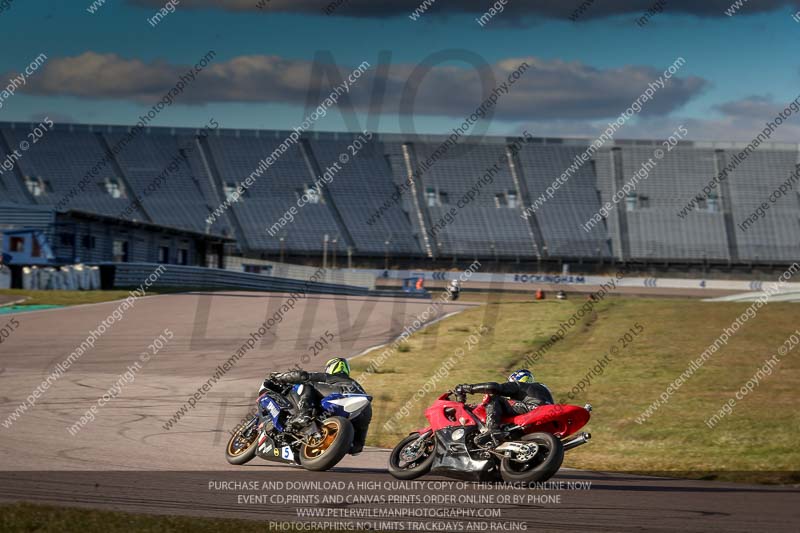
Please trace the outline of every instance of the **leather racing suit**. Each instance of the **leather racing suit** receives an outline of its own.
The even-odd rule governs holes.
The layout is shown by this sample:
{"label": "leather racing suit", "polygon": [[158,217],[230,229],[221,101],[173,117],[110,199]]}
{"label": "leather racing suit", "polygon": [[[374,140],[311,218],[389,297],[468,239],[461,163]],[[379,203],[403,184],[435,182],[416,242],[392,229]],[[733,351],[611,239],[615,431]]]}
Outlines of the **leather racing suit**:
{"label": "leather racing suit", "polygon": [[[318,415],[321,409],[320,404],[322,398],[334,393],[346,393],[367,394],[359,383],[343,373],[333,374],[296,370],[282,373],[271,374],[272,380],[290,384],[306,384],[301,393],[291,392],[291,399],[297,407],[297,417],[312,417]],[[372,408],[370,403],[356,418],[350,420],[354,429],[354,438],[350,453],[355,455],[363,450],[372,416]]]}
{"label": "leather racing suit", "polygon": [[[466,393],[490,394],[490,398],[486,406],[486,425],[489,430],[495,431],[499,429],[503,416],[521,414],[528,412],[541,405],[555,404],[551,391],[544,385],[537,382],[528,383],[514,382],[497,383],[493,382],[481,383],[461,386]],[[514,400],[513,406],[506,398]]]}

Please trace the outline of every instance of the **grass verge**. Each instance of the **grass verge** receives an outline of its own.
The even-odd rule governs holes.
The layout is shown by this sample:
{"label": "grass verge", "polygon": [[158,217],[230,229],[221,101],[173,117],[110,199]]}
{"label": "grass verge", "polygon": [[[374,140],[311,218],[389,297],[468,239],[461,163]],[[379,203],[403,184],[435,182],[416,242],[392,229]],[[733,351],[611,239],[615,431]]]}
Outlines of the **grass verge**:
{"label": "grass verge", "polygon": [[97,303],[122,299],[128,296],[128,291],[119,290],[107,291],[60,291],[38,290],[6,289],[0,290],[0,295],[10,296],[20,300],[25,299],[20,305],[61,305],[66,306],[73,305]]}
{"label": "grass verge", "polygon": [[[800,482],[800,456],[794,432],[800,423],[796,402],[800,378],[800,346],[781,359],[781,364],[712,429],[705,424],[755,373],[797,327],[797,304],[773,303],[761,309],[643,424],[635,420],[750,304],[700,302],[696,300],[630,299],[616,298],[603,301],[579,321],[530,368],[538,379],[549,386],[559,401],[581,405],[589,401],[595,408],[588,429],[594,435],[591,443],[568,453],[565,466],[598,470],[678,475],[682,477],[765,482]],[[353,361],[354,374],[376,398],[369,444],[391,447],[412,430],[426,425],[423,413],[438,395],[459,383],[501,381],[560,328],[584,304],[584,301],[504,302],[467,310],[412,336],[404,349],[389,356],[375,373],[365,378],[359,376],[384,349],[376,349]],[[467,351],[450,372],[442,372],[444,362],[465,347],[465,338],[482,326],[488,329],[476,348]],[[614,345],[620,350],[581,392],[567,396]],[[623,348],[620,338],[638,323],[644,330]],[[434,376],[428,392],[416,393]],[[396,429],[383,427],[388,420],[396,420]],[[408,407],[409,416],[397,416],[403,406]]]}
{"label": "grass verge", "polygon": [[[129,289],[77,291],[43,290],[0,289],[0,295],[9,296],[17,300],[26,299],[18,305],[60,305],[64,306],[99,303],[124,299],[130,295],[130,290],[135,290],[136,286]],[[160,287],[156,288],[150,288],[147,292],[147,296],[160,294],[181,293],[197,291],[202,292],[209,292],[210,289],[185,287]]]}

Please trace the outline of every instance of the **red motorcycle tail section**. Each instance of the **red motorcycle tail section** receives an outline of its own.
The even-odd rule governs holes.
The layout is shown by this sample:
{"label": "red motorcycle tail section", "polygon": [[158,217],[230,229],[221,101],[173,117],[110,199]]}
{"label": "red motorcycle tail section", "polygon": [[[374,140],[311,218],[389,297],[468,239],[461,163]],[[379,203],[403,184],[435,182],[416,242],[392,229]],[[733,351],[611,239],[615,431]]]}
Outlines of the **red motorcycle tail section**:
{"label": "red motorcycle tail section", "polygon": [[[590,413],[582,407],[564,404],[544,405],[524,414],[503,417],[503,424],[517,425],[523,427],[526,434],[538,432],[548,432],[559,438],[563,438],[573,434],[585,426],[590,418]],[[465,404],[457,401],[451,401],[448,394],[444,394],[425,411],[425,415],[430,423],[429,427],[417,431],[421,434],[431,430],[436,431],[444,428],[456,426],[473,426],[477,424],[475,418],[482,422],[486,420],[485,401],[475,407],[471,413],[466,409]]]}
{"label": "red motorcycle tail section", "polygon": [[561,439],[576,432],[586,425],[590,417],[590,413],[582,407],[563,404],[543,405],[527,413],[504,418],[504,423],[514,424],[525,427],[525,433],[542,432],[552,433]]}

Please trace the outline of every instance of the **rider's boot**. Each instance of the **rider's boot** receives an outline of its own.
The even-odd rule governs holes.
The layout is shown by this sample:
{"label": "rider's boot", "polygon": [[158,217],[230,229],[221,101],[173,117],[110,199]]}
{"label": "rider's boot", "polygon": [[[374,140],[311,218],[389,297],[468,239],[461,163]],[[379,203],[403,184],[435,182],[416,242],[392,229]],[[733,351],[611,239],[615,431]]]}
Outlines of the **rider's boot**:
{"label": "rider's boot", "polygon": [[484,447],[489,444],[499,445],[509,437],[510,433],[508,430],[502,428],[493,430],[486,428],[487,429],[475,438],[475,443],[480,447]]}

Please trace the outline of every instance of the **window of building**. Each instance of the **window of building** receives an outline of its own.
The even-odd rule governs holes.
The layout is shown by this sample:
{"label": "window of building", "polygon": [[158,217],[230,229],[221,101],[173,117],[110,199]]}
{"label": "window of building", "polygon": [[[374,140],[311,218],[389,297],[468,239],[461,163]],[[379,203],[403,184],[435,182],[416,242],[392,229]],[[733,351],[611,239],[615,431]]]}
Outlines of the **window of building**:
{"label": "window of building", "polygon": [[10,252],[24,252],[24,237],[10,237]]}
{"label": "window of building", "polygon": [[114,239],[112,246],[112,254],[114,262],[129,262],[129,257],[128,250],[129,248],[128,241],[124,240]]}
{"label": "window of building", "polygon": [[436,190],[432,188],[427,188],[425,194],[426,203],[428,207],[437,207],[437,199]]}
{"label": "window of building", "polygon": [[238,184],[234,182],[226,182],[224,185],[224,193],[227,201],[232,203],[243,200],[244,194],[239,195],[238,190]]}
{"label": "window of building", "polygon": [[635,194],[631,193],[626,196],[626,211],[633,211],[636,209],[637,205],[637,197]]}
{"label": "window of building", "polygon": [[497,193],[495,196],[495,205],[497,208],[506,207],[508,204],[506,196],[504,193]]}
{"label": "window of building", "polygon": [[52,191],[49,181],[44,180],[39,177],[33,176],[25,176],[25,184],[28,190],[32,195],[37,197]]}
{"label": "window of building", "polygon": [[643,209],[651,207],[650,206],[650,200],[648,196],[639,196],[638,199],[638,207]]}
{"label": "window of building", "polygon": [[108,177],[100,186],[113,198],[125,198],[126,194],[123,186],[121,182],[118,178],[114,177]]}
{"label": "window of building", "polygon": [[177,263],[180,265],[188,265],[188,261],[189,255],[188,250],[183,248],[179,248],[178,250]]}
{"label": "window of building", "polygon": [[707,208],[709,212],[719,212],[719,200],[717,194],[711,193],[708,198],[707,204]]}
{"label": "window of building", "polygon": [[256,265],[244,264],[243,267],[244,272],[250,273],[259,274],[262,272],[262,266],[260,265]]}
{"label": "window of building", "polygon": [[447,192],[444,192],[440,191],[439,194],[439,201],[440,205],[448,205],[449,203],[449,196]]}
{"label": "window of building", "polygon": [[321,203],[322,199],[320,192],[315,188],[306,185],[305,195],[309,204],[317,204]]}
{"label": "window of building", "polygon": [[696,207],[699,210],[705,210],[708,208],[707,203],[707,198],[700,196],[695,197]]}
{"label": "window of building", "polygon": [[170,251],[169,246],[160,246],[159,249],[159,260],[158,258],[159,263],[164,264],[168,264],[169,262]]}
{"label": "window of building", "polygon": [[518,208],[520,205],[518,201],[518,199],[516,191],[508,191],[507,196],[507,203],[509,208],[514,209]]}
{"label": "window of building", "polygon": [[34,235],[32,238],[32,257],[41,257],[42,253],[41,248],[41,246],[38,240]]}
{"label": "window of building", "polygon": [[96,244],[96,240],[94,236],[93,236],[88,235],[84,236],[82,240],[82,244],[83,248],[88,249],[94,249]]}
{"label": "window of building", "polygon": [[66,246],[74,246],[75,242],[75,235],[73,234],[67,233],[63,233],[59,235],[61,245]]}

